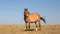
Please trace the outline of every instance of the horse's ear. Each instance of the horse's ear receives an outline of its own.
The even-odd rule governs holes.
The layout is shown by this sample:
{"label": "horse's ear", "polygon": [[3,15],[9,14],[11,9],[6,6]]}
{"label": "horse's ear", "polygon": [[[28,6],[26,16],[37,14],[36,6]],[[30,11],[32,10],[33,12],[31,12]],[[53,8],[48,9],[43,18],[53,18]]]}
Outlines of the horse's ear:
{"label": "horse's ear", "polygon": [[24,11],[28,11],[27,7],[26,9],[25,7]]}

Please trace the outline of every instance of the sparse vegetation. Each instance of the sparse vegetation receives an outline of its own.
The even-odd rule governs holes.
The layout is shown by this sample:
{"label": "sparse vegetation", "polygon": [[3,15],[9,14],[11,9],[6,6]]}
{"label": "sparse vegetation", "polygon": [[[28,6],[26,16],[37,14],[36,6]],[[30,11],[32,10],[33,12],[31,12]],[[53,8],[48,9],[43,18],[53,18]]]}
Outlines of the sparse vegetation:
{"label": "sparse vegetation", "polygon": [[[60,34],[60,25],[58,24],[56,25],[43,25],[41,26],[41,30],[35,31],[36,30],[32,31],[25,31],[25,25],[0,25],[0,34]],[[31,29],[35,29],[35,24],[34,26],[32,26],[34,25],[31,25]]]}

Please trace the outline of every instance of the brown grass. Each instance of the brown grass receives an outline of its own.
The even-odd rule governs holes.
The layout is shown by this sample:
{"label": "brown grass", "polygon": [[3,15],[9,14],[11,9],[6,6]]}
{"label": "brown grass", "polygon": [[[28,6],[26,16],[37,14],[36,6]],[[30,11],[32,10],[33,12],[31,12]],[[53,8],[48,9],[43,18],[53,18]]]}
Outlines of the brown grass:
{"label": "brown grass", "polygon": [[[32,31],[25,31],[25,25],[15,25],[17,24],[13,25],[14,24],[10,25],[0,25],[0,34],[60,34],[60,25],[59,24],[55,25],[43,25],[41,26],[41,30],[35,31],[36,30]],[[31,25],[31,29],[35,29],[35,26],[36,25],[32,26],[34,25]]]}

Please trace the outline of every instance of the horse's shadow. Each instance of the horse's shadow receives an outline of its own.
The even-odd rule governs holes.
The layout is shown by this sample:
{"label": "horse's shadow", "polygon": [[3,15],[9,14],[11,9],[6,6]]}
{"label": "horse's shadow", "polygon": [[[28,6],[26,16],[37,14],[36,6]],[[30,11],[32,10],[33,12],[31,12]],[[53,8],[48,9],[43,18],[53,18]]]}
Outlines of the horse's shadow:
{"label": "horse's shadow", "polygon": [[[25,31],[35,31],[37,29],[25,29]],[[38,29],[38,31],[40,30],[42,29]]]}
{"label": "horse's shadow", "polygon": [[36,29],[25,29],[25,31],[34,31]]}

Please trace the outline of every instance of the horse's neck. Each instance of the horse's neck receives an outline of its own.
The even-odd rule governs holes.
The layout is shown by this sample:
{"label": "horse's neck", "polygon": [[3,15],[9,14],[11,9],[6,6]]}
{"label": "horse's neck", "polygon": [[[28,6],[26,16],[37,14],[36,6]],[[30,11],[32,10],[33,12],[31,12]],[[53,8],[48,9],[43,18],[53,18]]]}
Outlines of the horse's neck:
{"label": "horse's neck", "polygon": [[28,11],[26,15],[29,15],[31,13],[29,12]]}

